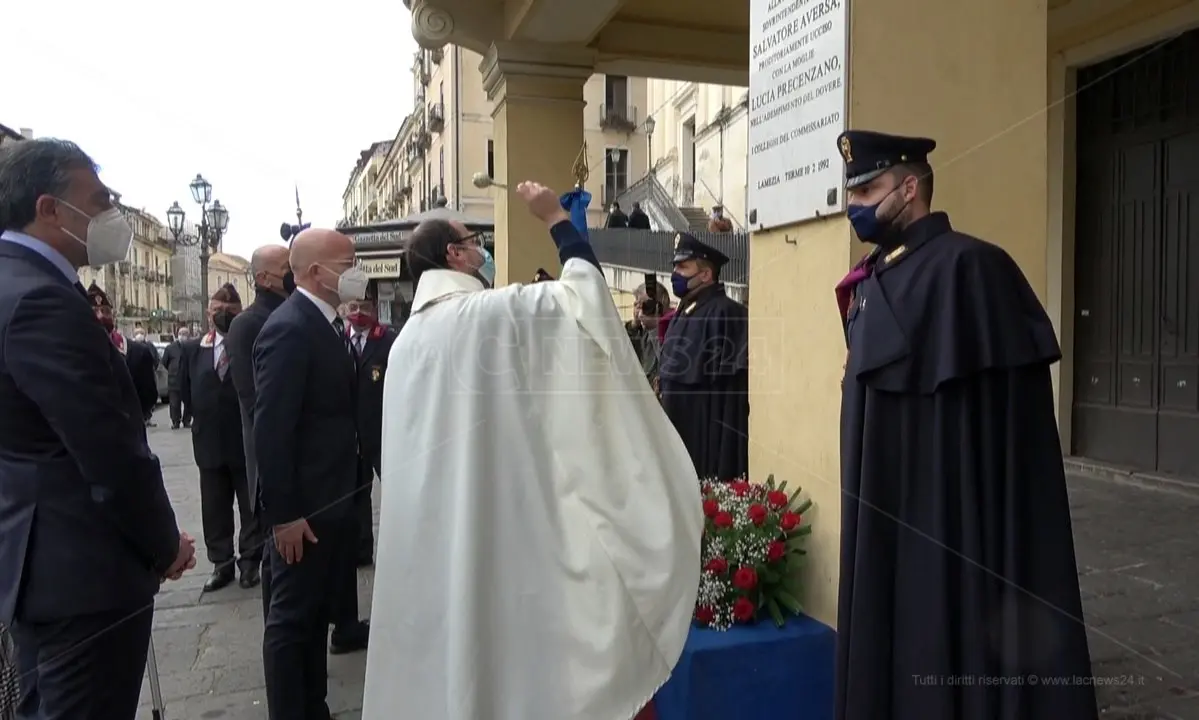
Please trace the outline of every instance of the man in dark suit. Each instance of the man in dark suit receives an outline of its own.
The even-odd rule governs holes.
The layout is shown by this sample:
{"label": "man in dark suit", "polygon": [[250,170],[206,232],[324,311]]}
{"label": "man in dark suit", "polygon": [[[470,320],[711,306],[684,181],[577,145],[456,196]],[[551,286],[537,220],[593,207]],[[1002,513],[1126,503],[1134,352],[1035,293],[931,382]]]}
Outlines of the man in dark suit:
{"label": "man in dark suit", "polygon": [[153,410],[159,400],[156,380],[157,355],[153,348],[145,343],[130,340],[115,328],[115,322],[112,305],[107,295],[94,281],[86,292],[96,318],[107,332],[113,345],[124,358],[136,391],[144,423],[149,424]]}
{"label": "man in dark suit", "polygon": [[267,319],[253,350],[256,396],[253,435],[258,466],[260,505],[264,526],[272,528],[274,542],[268,545],[272,578],[263,649],[269,714],[272,720],[329,720],[326,691],[327,656],[325,642],[331,612],[330,599],[335,563],[345,543],[356,543],[353,495],[357,485],[356,368],[347,348],[344,322],[334,310],[340,303],[358,300],[365,294],[367,277],[356,265],[352,239],[332,230],[311,229],[301,232],[292,242],[290,260],[298,290]]}
{"label": "man in dark suit", "polygon": [[12,625],[22,679],[22,703],[18,717],[45,720],[132,720],[136,713],[150,636],[154,596],[163,578],[175,578],[194,563],[194,544],[178,528],[157,461],[148,446],[140,403],[126,364],[93,313],[76,271],[83,265],[99,266],[125,259],[133,233],[96,174],[93,161],[73,143],[42,138],[0,147],[0,498],[0,624]]}
{"label": "man in dark suit", "polygon": [[356,557],[358,566],[369,566],[373,561],[373,519],[371,495],[374,476],[379,473],[381,456],[383,387],[388,365],[388,356],[399,329],[379,323],[377,312],[377,286],[372,282],[363,301],[346,303],[346,318],[349,324],[348,333],[349,345],[357,367],[359,450],[359,492],[355,500],[360,529]]}
{"label": "man in dark suit", "polygon": [[168,373],[168,400],[172,429],[177,429],[181,426],[190,428],[192,415],[190,401],[182,392],[181,379],[183,345],[190,339],[189,327],[182,326],[177,329],[175,338],[163,352],[162,363]]}
{"label": "man in dark suit", "polygon": [[[257,516],[259,508],[258,477],[253,436],[256,391],[254,382],[253,353],[254,344],[267,319],[295,289],[294,278],[290,268],[288,247],[281,245],[269,245],[258,248],[251,256],[251,267],[255,288],[255,300],[232,321],[225,340],[229,359],[229,365],[240,406],[247,479],[252,508]],[[269,556],[264,553],[261,568],[262,599],[265,619],[269,607],[271,582]],[[262,531],[263,537],[267,537],[267,531]]]}
{"label": "man in dark suit", "polygon": [[198,340],[185,344],[181,384],[193,410],[192,438],[194,458],[199,471],[204,539],[209,560],[215,567],[204,587],[204,591],[216,591],[229,585],[234,580],[234,529],[233,506],[236,499],[240,521],[237,565],[240,570],[240,586],[247,589],[257,586],[262,555],[259,525],[248,489],[240,407],[231,372],[225,339],[232,321],[241,311],[241,300],[234,285],[225,284],[213,294],[207,310],[211,331]]}

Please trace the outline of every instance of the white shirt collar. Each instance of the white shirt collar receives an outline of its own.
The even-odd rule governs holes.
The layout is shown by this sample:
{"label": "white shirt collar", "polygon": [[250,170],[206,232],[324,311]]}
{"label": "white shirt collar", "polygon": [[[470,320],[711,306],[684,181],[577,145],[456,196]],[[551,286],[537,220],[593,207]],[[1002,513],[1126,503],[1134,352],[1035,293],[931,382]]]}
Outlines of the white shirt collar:
{"label": "white shirt collar", "polygon": [[337,317],[336,309],[330,304],[304,288],[298,287],[295,289],[314,304],[322,313],[325,317],[326,321],[331,325]]}
{"label": "white shirt collar", "polygon": [[412,309],[413,314],[421,311],[425,306],[446,296],[453,294],[475,292],[485,289],[483,283],[476,277],[452,270],[437,269],[424,272],[421,276],[414,294]]}

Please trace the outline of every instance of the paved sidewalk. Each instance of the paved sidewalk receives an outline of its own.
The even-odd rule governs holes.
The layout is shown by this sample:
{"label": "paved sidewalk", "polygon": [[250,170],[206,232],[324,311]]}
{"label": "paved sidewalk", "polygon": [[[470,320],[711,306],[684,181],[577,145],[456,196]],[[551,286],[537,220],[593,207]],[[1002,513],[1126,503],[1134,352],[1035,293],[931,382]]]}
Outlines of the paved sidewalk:
{"label": "paved sidewalk", "polygon": [[[262,665],[262,609],[259,589],[244,590],[234,584],[215,593],[202,594],[202,587],[213,566],[204,559],[201,522],[198,472],[193,462],[189,430],[170,431],[164,408],[154,415],[159,427],[150,429],[151,444],[163,465],[167,488],[175,507],[180,527],[197,538],[199,562],[197,568],[178,582],[166,584],[157,599],[153,637],[168,720],[265,720],[267,716]],[[357,720],[361,706],[366,654],[362,652],[329,658],[329,706],[337,720]],[[372,570],[359,570],[360,610],[364,617],[369,614]],[[151,719],[149,685],[143,683],[141,718]]]}
{"label": "paved sidewalk", "polygon": [[1104,718],[1115,720],[1199,720],[1199,526],[1199,488],[1074,475],[1070,487],[1075,540],[1094,674],[1105,685],[1096,688]]}
{"label": "paved sidewalk", "polygon": [[[1097,689],[1104,718],[1115,720],[1199,720],[1199,527],[1199,487],[1158,485],[1072,474],[1070,486],[1076,544],[1095,675],[1107,683]],[[154,636],[168,720],[258,720],[267,718],[261,656],[262,627],[260,594],[233,586],[203,597],[200,589],[212,567],[202,560],[196,570],[179,582],[166,585],[157,602]],[[151,441],[162,462],[181,527],[198,537],[201,533],[198,475],[192,459],[189,432],[160,426],[151,430]],[[366,653],[330,658],[330,706],[336,718],[359,718]],[[361,612],[368,613],[373,572],[360,570]],[[143,688],[144,718],[150,718],[148,689]],[[157,413],[158,422],[165,424],[165,412]]]}

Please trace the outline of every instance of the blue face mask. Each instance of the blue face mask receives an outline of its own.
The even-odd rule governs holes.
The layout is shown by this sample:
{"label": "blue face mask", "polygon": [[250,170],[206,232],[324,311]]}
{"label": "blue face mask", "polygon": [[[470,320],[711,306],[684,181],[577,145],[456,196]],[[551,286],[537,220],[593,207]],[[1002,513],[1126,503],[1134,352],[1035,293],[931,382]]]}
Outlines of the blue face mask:
{"label": "blue face mask", "polygon": [[691,278],[678,272],[673,272],[671,278],[672,291],[675,296],[681,299],[690,291],[689,285]]}
{"label": "blue face mask", "polygon": [[479,248],[484,261],[477,271],[479,275],[488,287],[494,287],[496,268],[493,257],[489,251],[485,248]]}
{"label": "blue face mask", "polygon": [[881,220],[878,216],[878,211],[882,203],[903,185],[899,184],[876,203],[869,205],[847,205],[847,216],[858,238],[863,242],[879,244],[894,230],[895,220],[903,211],[907,207],[906,202],[890,220]]}

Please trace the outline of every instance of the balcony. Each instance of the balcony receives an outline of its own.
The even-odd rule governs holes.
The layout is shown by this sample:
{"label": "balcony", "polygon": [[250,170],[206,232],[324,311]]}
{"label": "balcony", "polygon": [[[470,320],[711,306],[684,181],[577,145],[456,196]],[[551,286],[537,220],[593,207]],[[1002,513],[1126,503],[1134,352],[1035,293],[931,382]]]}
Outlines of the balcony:
{"label": "balcony", "polygon": [[118,270],[121,275],[126,275],[130,272],[131,264],[129,261],[123,261],[118,264]]}
{"label": "balcony", "polygon": [[444,108],[441,102],[428,104],[427,125],[428,129],[434,133],[440,133],[444,130],[445,124]]}
{"label": "balcony", "polygon": [[628,134],[635,132],[638,126],[637,119],[637,110],[635,106],[622,104],[601,104],[599,110],[600,114],[599,121],[600,128],[605,131],[616,131]]}

